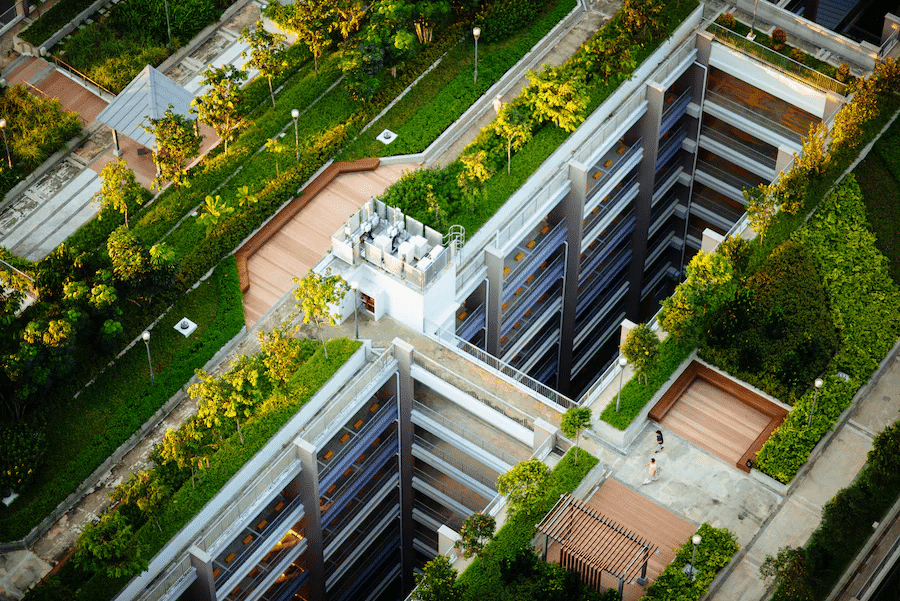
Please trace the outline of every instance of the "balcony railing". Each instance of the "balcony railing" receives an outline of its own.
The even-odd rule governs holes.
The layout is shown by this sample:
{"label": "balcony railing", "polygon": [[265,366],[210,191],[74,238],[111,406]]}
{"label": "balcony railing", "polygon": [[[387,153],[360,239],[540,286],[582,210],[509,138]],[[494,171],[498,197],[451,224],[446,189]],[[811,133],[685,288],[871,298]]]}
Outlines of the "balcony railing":
{"label": "balcony railing", "polygon": [[805,135],[789,128],[776,121],[764,116],[758,112],[739,102],[712,90],[707,90],[706,98],[708,106],[711,103],[721,106],[724,109],[732,112],[751,121],[755,124],[763,128],[774,132],[786,139],[799,144],[800,140]]}
{"label": "balcony railing", "polygon": [[488,476],[482,473],[472,466],[464,462],[458,458],[445,452],[434,443],[420,436],[414,435],[414,443],[447,464],[458,470],[466,476],[483,485],[493,490],[496,490],[496,479]]}
{"label": "balcony railing", "polygon": [[[483,505],[483,501],[477,500],[472,496],[464,494],[460,489],[451,487],[438,480],[423,470],[416,468],[414,472],[414,478],[421,480],[424,484],[466,508],[470,511],[476,511]],[[456,513],[458,512],[452,507],[447,507]],[[433,499],[440,504],[441,499]]]}
{"label": "balcony railing", "polygon": [[769,169],[775,170],[776,164],[776,159],[738,141],[718,131],[708,127],[704,127],[701,132],[701,138],[705,137],[732,150],[753,161]]}
{"label": "balcony railing", "polygon": [[517,464],[520,461],[505,451],[483,439],[470,430],[445,417],[422,403],[415,401],[414,406],[414,410],[421,412],[424,416],[433,421],[457,435],[476,445],[491,455],[512,466]]}
{"label": "balcony railing", "polygon": [[846,85],[804,64],[794,60],[743,36],[714,22],[710,22],[707,30],[714,34],[721,43],[743,54],[762,61],[797,80],[812,86],[824,92],[831,91],[846,96]]}

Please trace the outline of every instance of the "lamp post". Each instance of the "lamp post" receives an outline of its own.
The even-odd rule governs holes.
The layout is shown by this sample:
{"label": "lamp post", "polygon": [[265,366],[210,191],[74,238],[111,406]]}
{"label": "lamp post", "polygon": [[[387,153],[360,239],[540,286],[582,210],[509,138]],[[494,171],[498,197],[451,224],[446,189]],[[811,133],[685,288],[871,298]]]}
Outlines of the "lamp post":
{"label": "lamp post", "polygon": [[691,581],[693,582],[695,579],[695,575],[696,571],[695,566],[695,559],[697,548],[700,543],[702,539],[699,534],[695,534],[692,538],[693,548],[692,552],[691,569]]}
{"label": "lamp post", "polygon": [[164,0],[165,9],[167,25],[168,39],[170,46],[172,42],[172,40],[170,23],[168,5],[168,1]]}
{"label": "lamp post", "polygon": [[298,163],[300,158],[299,149],[299,142],[298,125],[298,121],[300,113],[298,109],[292,109],[291,114],[293,120],[295,132],[295,142],[296,160]]}
{"label": "lamp post", "polygon": [[358,293],[359,285],[357,281],[353,281],[350,285],[353,292],[353,305],[354,311],[355,333],[355,339],[359,339],[358,316],[357,310],[358,300]]}
{"label": "lamp post", "polygon": [[478,66],[478,41],[481,34],[481,30],[478,26],[473,29],[473,34],[475,41],[475,58],[474,79],[474,83],[477,84]]}
{"label": "lamp post", "polygon": [[624,356],[619,356],[618,363],[620,367],[620,376],[619,391],[616,402],[616,412],[618,413],[620,409],[620,403],[623,384],[624,374],[624,369],[628,362]]}
{"label": "lamp post", "polygon": [[150,332],[145,330],[142,334],[141,337],[146,345],[148,358],[148,362],[150,370],[151,385],[155,385],[155,376],[154,374],[151,356],[149,344],[150,338]]}
{"label": "lamp post", "polygon": [[814,394],[814,402],[811,410],[809,416],[808,423],[808,427],[810,427],[812,418],[814,413],[816,409],[819,392],[824,383],[823,378],[816,378],[814,382],[815,393]]}
{"label": "lamp post", "polygon": [[6,151],[9,169],[12,170],[12,166],[11,155],[9,150],[5,131],[7,124],[6,118],[0,118],[0,132],[2,132],[5,147]]}

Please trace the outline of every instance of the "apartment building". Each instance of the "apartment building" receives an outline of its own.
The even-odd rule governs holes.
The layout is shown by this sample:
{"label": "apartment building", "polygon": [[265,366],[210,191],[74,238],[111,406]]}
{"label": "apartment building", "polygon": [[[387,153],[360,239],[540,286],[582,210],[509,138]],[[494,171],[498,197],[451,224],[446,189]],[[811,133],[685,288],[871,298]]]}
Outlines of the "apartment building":
{"label": "apartment building", "polygon": [[[386,350],[366,344],[170,544],[116,600],[268,601],[402,598],[411,589],[413,571],[452,544],[453,533],[468,515],[497,506],[496,477],[529,456],[544,460],[556,447],[556,429],[541,417],[560,413],[585,397],[616,356],[623,320],[647,321],[678,282],[685,264],[698,249],[711,247],[743,223],[743,188],[773,181],[791,161],[810,125],[829,121],[847,99],[843,85],[809,69],[798,75],[741,47],[728,32],[709,26],[715,13],[700,7],[533,175],[499,212],[469,240],[458,227],[445,237],[373,198],[332,237],[333,252],[319,264],[355,284],[342,313],[349,318],[356,309],[379,321],[386,314],[453,359],[451,364],[436,359],[433,350],[398,339]],[[864,74],[883,49],[852,43],[765,2],[757,17],[770,30],[775,23]]]}

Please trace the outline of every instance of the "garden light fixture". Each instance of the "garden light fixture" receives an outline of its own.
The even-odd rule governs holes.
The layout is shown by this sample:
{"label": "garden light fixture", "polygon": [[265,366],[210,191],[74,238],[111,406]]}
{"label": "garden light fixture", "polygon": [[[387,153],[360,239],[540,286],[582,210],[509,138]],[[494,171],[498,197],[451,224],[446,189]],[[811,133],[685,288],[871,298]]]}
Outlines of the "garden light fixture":
{"label": "garden light fixture", "polygon": [[145,330],[142,334],[141,337],[146,345],[148,358],[148,362],[150,370],[151,385],[155,385],[155,377],[152,362],[149,344],[150,338],[150,332]]}
{"label": "garden light fixture", "polygon": [[628,361],[624,356],[619,356],[618,363],[620,367],[620,374],[619,393],[616,400],[616,412],[618,413],[620,409],[620,403],[622,391],[625,366],[627,365]]}
{"label": "garden light fixture", "polygon": [[481,34],[481,29],[478,27],[473,28],[473,29],[473,34],[475,41],[475,58],[474,79],[474,83],[477,84],[478,66],[478,41]]}
{"label": "garden light fixture", "polygon": [[811,421],[816,409],[819,392],[824,383],[823,378],[816,378],[814,382],[815,393],[814,394],[814,400],[813,405],[810,412],[808,422],[808,427],[812,426],[811,425]]}
{"label": "garden light fixture", "polygon": [[300,157],[299,148],[298,121],[300,113],[298,109],[292,109],[291,114],[293,120],[295,132],[295,142],[296,160],[299,164]]}
{"label": "garden light fixture", "polygon": [[0,132],[2,132],[5,147],[6,151],[9,169],[12,170],[12,165],[11,156],[8,145],[5,131],[7,124],[6,118],[0,118]]}
{"label": "garden light fixture", "polygon": [[358,296],[358,292],[359,286],[358,282],[354,281],[350,285],[353,292],[353,305],[354,311],[355,333],[355,339],[359,339],[358,316],[357,312]]}

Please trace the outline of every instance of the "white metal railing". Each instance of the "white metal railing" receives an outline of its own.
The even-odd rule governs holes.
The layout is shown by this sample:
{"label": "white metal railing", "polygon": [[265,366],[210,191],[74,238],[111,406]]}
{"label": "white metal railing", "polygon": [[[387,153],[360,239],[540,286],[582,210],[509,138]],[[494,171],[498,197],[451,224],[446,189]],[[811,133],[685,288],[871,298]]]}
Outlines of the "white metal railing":
{"label": "white metal railing", "polygon": [[518,238],[527,222],[533,220],[535,216],[546,213],[554,205],[568,193],[570,184],[566,170],[560,170],[556,175],[533,195],[528,200],[511,218],[507,223],[497,230],[495,237],[495,246],[499,249],[504,248],[511,240]]}
{"label": "white metal railing", "polygon": [[470,430],[465,428],[453,421],[448,419],[434,410],[418,401],[415,401],[414,408],[427,418],[437,423],[455,434],[476,445],[491,455],[501,460],[510,465],[518,464],[518,460],[510,454],[480,437]]}
{"label": "white metal railing", "polygon": [[585,164],[593,164],[600,158],[593,155],[604,153],[609,145],[610,146],[618,140],[621,135],[614,136],[625,124],[640,118],[638,112],[645,108],[646,102],[646,86],[641,86],[634,90],[628,97],[576,151],[575,159]]}
{"label": "white metal railing", "polygon": [[170,566],[164,577],[158,580],[154,586],[146,591],[141,597],[141,601],[160,601],[167,598],[171,588],[175,586],[178,581],[195,573],[196,569],[191,564],[191,560],[189,555],[185,555],[178,563]]}

